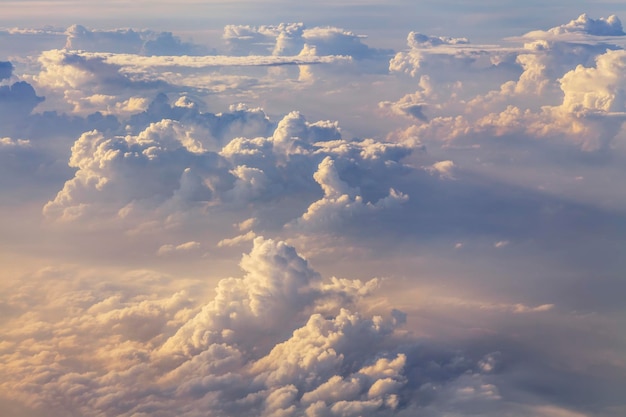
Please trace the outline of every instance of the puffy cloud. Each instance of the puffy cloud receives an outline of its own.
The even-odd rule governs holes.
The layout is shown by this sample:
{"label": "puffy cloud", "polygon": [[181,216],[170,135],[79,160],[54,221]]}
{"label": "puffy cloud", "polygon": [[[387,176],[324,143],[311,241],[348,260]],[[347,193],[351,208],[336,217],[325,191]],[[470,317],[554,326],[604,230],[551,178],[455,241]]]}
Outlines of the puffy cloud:
{"label": "puffy cloud", "polygon": [[559,105],[545,106],[535,112],[527,110],[523,111],[516,107],[509,107],[497,116],[498,122],[491,116],[487,116],[478,122],[480,124],[501,126],[504,131],[519,130],[529,130],[533,137],[553,137],[563,135],[568,140],[579,145],[586,150],[606,149],[620,130],[625,116],[625,108],[623,100],[624,88],[624,80],[621,69],[624,64],[624,54],[621,50],[605,52],[597,57],[592,67],[585,67],[581,65],[563,74],[558,81],[563,98]]}
{"label": "puffy cloud", "polygon": [[379,57],[383,57],[392,51],[372,48],[361,42],[365,37],[337,27],[320,27],[306,28],[303,23],[282,23],[278,25],[255,26],[243,26],[229,25],[225,27],[223,37],[234,51],[242,55],[252,55],[257,54],[264,55],[269,52],[273,55],[297,55],[307,45],[314,48],[320,56],[329,55],[346,55],[358,60]]}
{"label": "puffy cloud", "polygon": [[[49,106],[54,105],[58,108],[70,107],[65,111],[83,114],[96,111],[115,114],[127,113],[126,109],[131,100],[138,101],[167,91],[178,94],[210,91],[222,94],[226,91],[244,89],[259,89],[276,85],[275,77],[267,74],[267,67],[303,66],[332,65],[350,63],[352,58],[346,56],[302,54],[291,56],[225,56],[221,55],[183,56],[147,56],[131,54],[59,50],[51,50],[42,52],[38,60],[41,69],[32,79],[37,88],[45,93],[49,100]],[[296,84],[298,77],[297,70],[293,78]],[[247,69],[249,75],[239,73]],[[230,68],[225,74],[223,68]]]}
{"label": "puffy cloud", "polygon": [[[412,50],[398,54],[390,62],[390,70],[420,76],[421,89],[394,102],[380,102],[379,107],[395,114],[409,116],[420,122],[408,130],[404,136],[416,136],[426,143],[433,137],[445,142],[462,138],[475,141],[480,137],[525,136],[573,143],[585,150],[606,149],[620,132],[623,116],[623,104],[621,100],[621,66],[622,50],[617,45],[597,44],[569,38],[552,38],[535,33],[534,41],[517,48],[470,49],[460,41],[453,40],[427,41],[433,37],[419,36],[412,32],[407,40]],[[473,56],[472,61],[483,55],[491,57],[491,61],[504,51],[514,57],[515,63],[522,70],[516,79],[505,81],[496,89],[476,95],[468,94],[474,91],[475,82],[474,77],[490,71],[484,69],[476,75],[476,66],[467,66],[469,73],[455,90],[428,66],[437,64],[438,59],[431,50],[447,59]],[[584,31],[590,34],[600,34],[608,24],[617,35],[622,25],[616,17],[594,20],[583,15],[579,19],[561,27],[568,31]],[[432,92],[448,88],[452,99],[444,100]],[[511,40],[529,41],[528,36]],[[428,111],[430,119],[425,119],[424,108]],[[425,76],[429,82],[422,86]],[[561,29],[550,32],[561,33]]]}
{"label": "puffy cloud", "polygon": [[411,117],[419,121],[426,122],[428,118],[425,113],[428,107],[428,101],[432,101],[433,98],[436,98],[429,82],[430,78],[425,75],[420,78],[420,83],[421,91],[417,91],[416,93],[406,95],[396,102],[384,101],[378,104],[379,108],[388,110],[393,114],[404,116]]}
{"label": "puffy cloud", "polygon": [[122,73],[119,66],[106,63],[102,58],[90,58],[86,52],[84,56],[79,53],[65,50],[51,50],[42,52],[38,59],[42,71],[32,77],[37,88],[45,92],[52,102],[62,108],[65,102],[71,106],[68,110],[76,113],[83,114],[98,111],[113,112],[118,108],[125,108],[124,103],[142,93],[151,93],[160,87],[165,86],[163,82],[148,80],[134,80],[127,75]]}
{"label": "puffy cloud", "polygon": [[28,82],[20,81],[10,85],[0,86],[0,117],[3,122],[3,125],[9,127],[19,123],[29,116],[35,107],[45,99],[37,95],[34,88]]}
{"label": "puffy cloud", "polygon": [[392,50],[371,48],[364,44],[363,41],[366,37],[340,28],[332,27],[316,27],[304,30],[302,36],[306,43],[315,47],[318,53],[322,55],[347,55],[352,57],[357,60],[384,58],[392,53]]}
{"label": "puffy cloud", "polygon": [[10,78],[12,75],[14,67],[13,66],[10,62],[4,61],[0,61],[0,81],[2,81]]}
{"label": "puffy cloud", "polygon": [[626,79],[623,75],[623,71],[626,66],[626,51],[618,50],[616,51],[608,51],[596,58],[595,67],[588,68],[580,65],[571,71],[564,74],[560,80],[560,84],[564,94],[562,107],[571,112],[587,112],[624,113],[626,109],[624,98],[626,83]]}
{"label": "puffy cloud", "polygon": [[[282,23],[278,25],[260,26],[240,26],[230,25],[225,27],[223,38],[226,40],[232,52],[238,55],[254,55],[293,56],[310,57],[341,56],[355,60],[355,64],[350,71],[369,72],[379,73],[386,72],[386,61],[392,50],[373,48],[366,45],[363,41],[366,37],[337,27],[317,27],[307,28],[301,23]],[[300,68],[300,80],[310,82],[315,79],[312,74],[312,67],[305,66]],[[352,61],[344,60],[337,63],[349,63]],[[347,69],[345,65],[340,67],[343,72]]]}
{"label": "puffy cloud", "polygon": [[[124,138],[110,138],[97,131],[85,132],[73,145],[69,166],[78,169],[73,179],[67,182],[55,199],[45,206],[44,213],[49,216],[66,220],[84,217],[93,210],[107,209],[123,217],[128,215],[135,204],[161,204],[166,211],[169,204],[179,205],[211,200],[212,191],[200,176],[218,172],[221,168],[207,164],[212,160],[216,160],[217,156],[206,153],[199,142],[176,121],[165,120],[151,125],[137,136],[128,136]],[[163,160],[170,162],[164,166]]]}
{"label": "puffy cloud", "polygon": [[429,173],[438,175],[442,178],[449,179],[454,179],[454,172],[455,166],[453,161],[448,160],[444,161],[439,161],[428,167],[425,168]]}
{"label": "puffy cloud", "polygon": [[[195,386],[196,395],[218,391],[225,398],[237,399],[231,407],[247,416],[252,405],[264,415],[289,414],[326,410],[329,415],[353,415],[370,402],[377,405],[369,408],[373,411],[382,407],[395,408],[398,404],[392,399],[407,382],[402,373],[406,358],[402,355],[389,358],[375,358],[371,353],[383,351],[383,341],[392,334],[395,326],[379,317],[367,318],[347,310],[359,297],[354,293],[351,297],[336,279],[333,286],[321,286],[321,279],[293,249],[283,243],[257,238],[250,254],[243,257],[241,265],[246,275],[241,279],[225,279],[218,285],[215,299],[165,343],[157,354],[165,360],[182,354],[170,376],[178,380],[187,379],[184,386]],[[224,375],[230,375],[231,386],[215,385],[209,375],[202,376],[192,371],[199,362],[220,360],[214,356],[227,347],[234,366],[239,366],[251,378],[248,383],[232,374],[237,368],[214,369]],[[328,302],[339,295],[342,302],[329,309]],[[315,313],[317,306],[324,306],[325,315]]]}
{"label": "puffy cloud", "polygon": [[203,55],[208,52],[206,47],[186,42],[182,42],[179,37],[175,36],[170,32],[157,32],[146,30],[136,31],[132,29],[96,30],[89,29],[81,25],[73,25],[66,29],[67,40],[65,45],[65,49],[81,50],[97,52],[104,52],[138,54],[150,56],[155,55]]}
{"label": "puffy cloud", "polygon": [[[207,411],[220,414],[255,415],[358,415],[366,410],[375,413],[398,409],[400,395],[408,382],[404,372],[407,362],[407,354],[388,351],[389,341],[397,336],[397,323],[381,316],[357,312],[369,291],[353,291],[370,284],[334,279],[329,286],[293,248],[282,242],[257,237],[251,252],[242,257],[243,277],[219,280],[213,300],[200,306],[185,292],[166,295],[167,280],[145,273],[126,276],[114,284],[98,285],[103,275],[81,276],[63,269],[48,269],[29,279],[42,280],[43,286],[20,287],[8,303],[15,314],[0,350],[2,375],[0,387],[12,386],[11,396],[35,409],[45,408],[52,415],[79,412],[85,416],[106,415],[134,416],[149,412],[165,415],[174,411],[183,416],[193,416]],[[20,296],[31,297],[33,311],[19,307]],[[50,286],[52,277],[64,279],[63,285]],[[152,293],[142,293],[150,281]]]}
{"label": "puffy cloud", "polygon": [[363,197],[359,195],[359,190],[351,187],[340,178],[332,158],[327,156],[319,165],[318,170],[314,173],[314,178],[324,192],[323,198],[311,204],[302,216],[296,223],[297,227],[312,228],[335,228],[340,224],[344,223],[344,219],[358,216],[385,208],[392,208],[400,205],[408,200],[408,195],[390,188],[388,195],[373,203],[363,201]]}
{"label": "puffy cloud", "polygon": [[131,115],[126,126],[133,133],[137,134],[153,123],[166,119],[177,121],[187,125],[197,126],[203,130],[201,138],[204,149],[215,151],[219,151],[223,145],[238,137],[263,136],[270,134],[274,130],[274,125],[264,111],[260,108],[248,108],[245,104],[231,105],[229,111],[216,114],[208,112],[202,112],[196,103],[186,96],[182,96],[172,105],[167,95],[161,93],[154,98],[143,112]]}
{"label": "puffy cloud", "polygon": [[432,36],[426,35],[416,32],[410,32],[407,38],[407,44],[411,49],[415,49],[445,45],[464,45],[469,44],[469,40],[466,38],[456,38],[436,36]]}
{"label": "puffy cloud", "polygon": [[[290,112],[278,122],[269,137],[232,137],[240,133],[263,132],[270,122],[260,109],[242,110],[216,115],[200,112],[194,107],[169,106],[164,96],[151,104],[146,112],[131,119],[131,125],[139,127],[151,119],[171,115],[180,120],[165,119],[150,124],[138,133],[120,136],[94,131],[83,133],[73,146],[69,166],[78,170],[42,211],[50,219],[85,222],[97,212],[101,223],[111,222],[138,230],[153,221],[165,222],[166,227],[177,227],[183,219],[218,211],[227,206],[240,222],[252,216],[279,227],[291,222],[303,213],[297,208],[304,202],[310,201],[310,206],[298,222],[309,230],[324,230],[338,222],[377,212],[387,208],[396,207],[407,200],[408,196],[392,188],[391,183],[408,171],[399,161],[411,152],[406,146],[372,140],[343,141],[338,123],[328,121],[308,122],[300,112]],[[285,212],[280,224],[262,209],[264,204],[275,204],[286,198],[300,201]],[[229,246],[253,236],[249,234],[234,240],[221,236],[221,246]],[[317,202],[320,185],[325,197]],[[369,172],[369,179],[365,181],[360,172]],[[354,185],[349,185],[341,175]]]}
{"label": "puffy cloud", "polygon": [[442,78],[441,71],[446,75],[459,77],[460,73],[465,72],[474,67],[482,68],[484,70],[494,67],[494,58],[502,58],[512,51],[508,48],[489,45],[473,45],[465,38],[442,37],[427,35],[411,31],[407,37],[408,51],[398,52],[389,62],[389,71],[393,73],[407,74],[414,78],[420,75],[428,75],[434,78]]}
{"label": "puffy cloud", "polygon": [[540,31],[529,32],[525,37],[532,37],[545,36],[546,34],[559,36],[573,33],[578,34],[583,34],[595,36],[624,36],[626,34],[623,30],[621,21],[617,16],[611,15],[607,18],[592,19],[585,12],[577,18],[567,23],[550,29],[546,32]]}
{"label": "puffy cloud", "polygon": [[224,27],[223,38],[230,47],[231,51],[237,55],[267,55],[277,48],[272,44],[277,43],[277,39],[282,33],[283,37],[282,42],[297,35],[301,36],[304,24],[300,23],[296,23],[288,24],[282,23],[276,26],[268,25],[257,26],[241,25],[228,25]]}

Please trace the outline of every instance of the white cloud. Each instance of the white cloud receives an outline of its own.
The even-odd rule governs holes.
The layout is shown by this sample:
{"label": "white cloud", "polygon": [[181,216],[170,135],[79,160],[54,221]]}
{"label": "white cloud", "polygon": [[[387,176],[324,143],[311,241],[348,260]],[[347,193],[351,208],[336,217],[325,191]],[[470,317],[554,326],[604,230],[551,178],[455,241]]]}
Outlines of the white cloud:
{"label": "white cloud", "polygon": [[81,25],[72,25],[64,32],[67,36],[65,49],[99,52],[125,53],[147,55],[203,55],[208,52],[206,47],[187,42],[181,41],[179,37],[175,36],[170,32],[156,32],[148,30],[136,31],[132,29],[93,30]]}
{"label": "white cloud", "polygon": [[425,168],[429,173],[438,175],[440,178],[449,179],[454,179],[454,174],[455,166],[453,161],[447,160],[445,161],[441,161],[437,162],[430,166]]}
{"label": "white cloud", "polygon": [[247,25],[229,25],[225,27],[223,37],[229,44],[233,51],[241,55],[266,55],[270,53],[275,56],[298,55],[304,48],[313,47],[321,56],[332,55],[349,56],[357,60],[362,59],[383,57],[391,51],[368,47],[362,41],[367,37],[358,35],[350,31],[335,27],[318,27],[306,28],[303,23],[282,23],[278,25],[251,26]]}
{"label": "white cloud", "polygon": [[407,44],[411,49],[415,49],[433,47],[444,45],[464,45],[469,44],[469,40],[466,38],[457,38],[425,35],[417,32],[410,32],[407,38]]}
{"label": "white cloud", "polygon": [[[331,286],[321,286],[323,280],[294,249],[281,242],[256,238],[251,252],[242,258],[243,278],[226,278],[218,283],[214,299],[199,309],[184,292],[162,297],[134,292],[146,287],[132,288],[133,280],[110,287],[93,286],[91,281],[71,281],[49,294],[59,296],[54,305],[42,306],[35,313],[17,317],[0,352],[3,358],[1,385],[13,384],[13,392],[28,400],[32,407],[46,407],[53,414],[80,410],[86,416],[115,413],[122,416],[136,415],[151,407],[167,412],[176,410],[184,416],[193,416],[210,405],[214,411],[244,415],[274,415],[284,412],[303,414],[306,410],[323,409],[343,415],[365,409],[394,408],[398,407],[397,394],[408,383],[403,373],[406,355],[385,353],[384,342],[393,336],[395,326],[390,320],[349,311],[366,293],[344,291],[339,279]],[[45,315],[47,310],[65,308],[65,315],[58,321]],[[30,295],[37,297],[47,291],[49,281],[44,288],[30,287]],[[44,271],[43,282],[54,274],[66,274],[70,271]],[[35,336],[42,326],[49,326],[47,338]],[[198,246],[196,241],[175,246],[175,250]],[[56,363],[58,357],[72,354],[73,361]],[[316,312],[318,305],[324,307],[324,316]],[[329,302],[339,296],[331,310]],[[48,402],[55,395],[61,402]],[[342,377],[338,372],[342,369],[348,374]]]}
{"label": "white cloud", "polygon": [[191,241],[187,242],[177,245],[167,244],[160,246],[157,252],[157,255],[162,256],[170,255],[176,253],[180,253],[196,251],[202,246],[199,242]]}
{"label": "white cloud", "polygon": [[550,29],[546,32],[542,31],[533,31],[526,34],[525,37],[536,37],[548,35],[553,35],[558,36],[575,33],[597,36],[624,36],[626,34],[623,30],[621,20],[615,15],[611,15],[607,18],[592,19],[585,12],[577,18],[567,23]]}
{"label": "white cloud", "polygon": [[[168,119],[151,125],[137,136],[116,137],[110,138],[97,131],[86,132],[77,140],[73,147],[69,165],[78,169],[73,179],[69,180],[55,198],[43,208],[46,216],[63,220],[71,220],[100,212],[119,213],[124,218],[136,204],[156,204],[166,211],[169,204],[179,205],[210,200],[212,192],[210,188],[199,175],[205,175],[212,171],[197,165],[196,160],[203,155],[210,157],[203,149],[201,144],[179,123]],[[164,159],[175,163],[166,168],[161,164]],[[129,178],[128,172],[133,173]]]}
{"label": "white cloud", "polygon": [[358,190],[350,187],[340,178],[332,158],[327,156],[319,165],[313,177],[325,193],[323,198],[311,204],[301,218],[297,220],[296,226],[307,228],[332,228],[342,223],[345,218],[355,217],[385,208],[391,208],[400,205],[408,200],[409,196],[390,188],[388,195],[373,203],[364,201]]}
{"label": "white cloud", "polygon": [[252,231],[248,231],[247,233],[240,235],[236,236],[233,238],[224,239],[218,242],[217,247],[227,247],[241,245],[239,244],[251,241],[257,237],[256,233]]}
{"label": "white cloud", "polygon": [[140,72],[145,68],[152,68],[156,67],[167,68],[181,67],[199,69],[213,67],[238,66],[236,67],[257,66],[302,65],[327,64],[344,61],[349,61],[350,57],[340,56],[317,56],[305,55],[283,56],[248,56],[244,57],[215,55],[203,56],[142,56],[130,54],[122,54],[75,52],[76,55],[86,59],[101,60],[106,63],[119,66],[128,72]]}

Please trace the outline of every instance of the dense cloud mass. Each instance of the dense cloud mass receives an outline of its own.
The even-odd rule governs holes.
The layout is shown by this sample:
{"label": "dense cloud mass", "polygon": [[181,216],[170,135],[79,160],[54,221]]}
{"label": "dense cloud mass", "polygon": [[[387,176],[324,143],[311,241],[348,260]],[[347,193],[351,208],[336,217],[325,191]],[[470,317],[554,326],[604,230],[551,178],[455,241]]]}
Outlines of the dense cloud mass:
{"label": "dense cloud mass", "polygon": [[[362,2],[332,5],[298,5],[300,18],[265,21],[253,11],[216,28],[185,21],[185,30],[160,29],[162,16],[117,29],[110,22],[0,29],[0,186],[0,408],[7,417],[388,416],[624,417],[626,406],[624,243],[626,228],[626,196],[623,191],[626,156],[626,36],[619,16],[597,17],[575,11],[565,20],[548,24],[520,21],[505,39],[485,38],[485,30],[464,34],[460,27],[427,25],[396,3],[407,15],[386,21],[385,6]],[[324,17],[301,23],[309,11],[324,7]],[[466,15],[477,23],[497,10]],[[155,17],[167,1],[151,4]],[[506,12],[489,25],[504,25]]]}
{"label": "dense cloud mass", "polygon": [[[475,407],[503,400],[490,375],[501,365],[501,353],[494,351],[474,361],[452,352],[437,352],[411,344],[402,330],[407,314],[395,309],[384,316],[360,313],[363,303],[379,287],[379,280],[323,279],[293,248],[282,242],[256,237],[253,249],[241,259],[242,277],[219,280],[212,300],[205,304],[198,303],[184,291],[168,295],[142,293],[141,283],[158,282],[158,277],[136,275],[130,284],[113,287],[93,284],[102,277],[96,275],[78,276],[72,270],[44,270],[28,279],[40,283],[37,287],[22,288],[3,304],[3,308],[26,313],[8,319],[14,326],[2,343],[2,385],[35,408],[45,407],[50,416],[79,412],[84,415],[130,416],[151,414],[193,416],[210,409],[213,415],[292,415],[357,416],[364,413],[382,415],[418,407],[410,392],[418,388],[426,412],[449,407]],[[49,279],[66,276],[63,286],[55,289]],[[28,300],[43,300],[50,298],[52,303],[34,305]],[[45,337],[37,332],[48,327]]]}
{"label": "dense cloud mass", "polygon": [[[213,115],[163,103],[163,116],[178,109],[184,113],[176,120],[168,119],[152,122],[136,135],[109,136],[95,130],[83,133],[73,145],[68,166],[78,169],[75,174],[43,209],[45,217],[61,221],[84,221],[90,223],[95,217],[101,226],[109,219],[130,226],[139,222],[158,219],[165,222],[202,210],[210,217],[212,211],[226,208],[242,210],[247,216],[259,216],[263,206],[289,198],[312,199],[311,205],[296,223],[307,228],[339,227],[350,218],[359,219],[361,215],[400,204],[409,197],[391,188],[388,196],[372,201],[365,201],[358,193],[359,177],[357,171],[368,171],[371,180],[384,181],[402,175],[405,169],[399,161],[411,151],[402,145],[372,141],[343,141],[336,122],[324,121],[309,123],[299,112],[292,112],[278,122],[269,137],[231,137],[242,133],[263,134],[271,123],[261,110],[239,110],[229,114]],[[354,188],[341,179],[335,161],[343,172],[355,182]],[[314,201],[316,188],[321,188],[324,195],[321,200]]]}
{"label": "dense cloud mass", "polygon": [[[429,123],[418,125],[408,131],[423,138],[430,137],[446,141],[454,141],[469,138],[513,135],[570,142],[586,150],[605,149],[621,129],[624,107],[620,100],[621,92],[619,71],[622,49],[617,44],[605,43],[595,46],[591,44],[591,38],[574,40],[559,35],[575,32],[591,36],[609,35],[622,36],[620,20],[616,16],[595,21],[583,15],[576,20],[545,32],[532,32],[519,39],[534,39],[520,47],[503,49],[465,46],[468,42],[464,39],[441,38],[412,33],[408,37],[409,51],[397,54],[390,62],[390,71],[407,73],[420,80],[420,89],[395,103],[383,102],[380,107]],[[491,65],[483,71],[495,72],[509,71],[509,67],[501,64],[511,60],[507,55],[513,55],[515,64],[522,70],[516,79],[503,82],[497,89],[474,96],[463,97],[464,89],[458,84],[448,84],[456,100],[445,103],[435,102],[440,98],[432,84],[442,75],[432,72],[440,67],[431,68],[433,58],[475,71],[485,57],[489,57]],[[453,49],[444,49],[448,45],[454,45]],[[458,107],[459,103],[465,103],[463,108]],[[435,116],[428,119],[426,113]]]}

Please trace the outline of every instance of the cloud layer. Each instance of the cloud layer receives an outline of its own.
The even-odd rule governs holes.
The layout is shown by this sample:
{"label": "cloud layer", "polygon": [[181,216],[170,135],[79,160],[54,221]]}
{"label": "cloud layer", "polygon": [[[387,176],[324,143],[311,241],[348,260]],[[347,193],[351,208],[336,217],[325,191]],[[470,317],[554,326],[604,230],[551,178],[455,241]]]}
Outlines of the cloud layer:
{"label": "cloud layer", "polygon": [[[513,31],[508,38],[475,41],[457,28],[411,23],[382,33],[383,16],[375,13],[362,22],[327,17],[312,24],[268,22],[257,16],[190,38],[189,32],[77,25],[0,31],[7,58],[0,63],[0,326],[0,408],[13,416],[308,416],[459,416],[622,417],[626,411],[623,281],[626,198],[623,194],[625,147],[626,37],[618,15],[595,17],[575,11],[569,23],[538,24]],[[362,17],[377,7],[370,1],[341,6]]]}

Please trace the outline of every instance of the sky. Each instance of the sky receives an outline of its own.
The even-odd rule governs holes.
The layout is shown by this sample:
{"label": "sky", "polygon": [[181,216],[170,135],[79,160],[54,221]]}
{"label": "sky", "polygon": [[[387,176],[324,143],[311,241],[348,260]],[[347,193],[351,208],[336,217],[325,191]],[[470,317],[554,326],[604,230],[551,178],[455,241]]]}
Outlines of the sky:
{"label": "sky", "polygon": [[31,1],[1,1],[0,40],[0,408],[7,417],[193,417],[200,416],[411,417],[623,417],[626,413],[626,192],[626,39],[624,2],[394,1],[297,2],[275,1]]}

